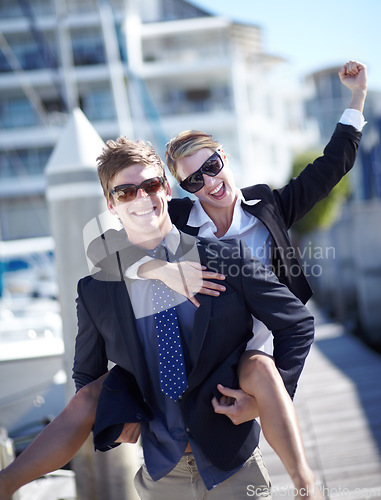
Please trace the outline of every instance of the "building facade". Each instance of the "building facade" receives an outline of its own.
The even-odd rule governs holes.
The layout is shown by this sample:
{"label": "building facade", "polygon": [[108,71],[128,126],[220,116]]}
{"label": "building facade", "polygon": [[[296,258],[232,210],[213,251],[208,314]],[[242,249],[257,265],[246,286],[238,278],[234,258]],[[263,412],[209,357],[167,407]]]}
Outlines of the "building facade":
{"label": "building facade", "polygon": [[305,120],[300,89],[279,84],[278,76],[285,64],[283,60],[265,52],[261,27],[237,23],[230,19],[214,16],[184,0],[0,0],[0,239],[5,240],[48,235],[50,231],[45,194],[44,168],[69,114],[79,106],[104,140],[122,135],[150,140],[161,154],[168,139],[184,129],[199,129],[207,131],[223,144],[239,186],[262,182],[279,185],[286,181],[294,152],[316,140],[316,129]]}

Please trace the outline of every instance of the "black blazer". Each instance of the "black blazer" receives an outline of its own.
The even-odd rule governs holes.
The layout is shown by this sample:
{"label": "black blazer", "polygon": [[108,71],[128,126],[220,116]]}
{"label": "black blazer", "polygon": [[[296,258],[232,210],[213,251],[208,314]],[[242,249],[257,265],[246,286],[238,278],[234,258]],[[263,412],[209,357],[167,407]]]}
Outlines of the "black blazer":
{"label": "black blazer", "polygon": [[[182,234],[178,258],[189,260],[190,249],[195,248],[201,263],[217,270],[231,266],[224,283],[228,290],[216,298],[204,295],[197,296],[201,306],[196,310],[190,350],[191,370],[188,376],[188,386],[180,403],[187,432],[191,433],[210,461],[222,469],[231,470],[244,462],[258,444],[259,426],[255,420],[235,427],[227,417],[215,413],[211,404],[212,395],[218,396],[217,382],[238,389],[237,365],[251,335],[252,314],[265,323],[274,335],[274,359],[289,393],[293,395],[313,338],[313,318],[299,300],[255,259],[245,244],[237,240],[222,242],[200,239]],[[107,359],[118,365],[106,380],[99,403],[94,433],[96,448],[105,449],[116,439],[123,423],[147,420],[153,416],[153,397],[146,364],[138,336],[129,294],[129,279],[123,279],[123,272],[131,260],[138,258],[141,250],[121,247],[113,253],[109,253],[110,249],[116,250],[122,241],[117,239],[110,241],[105,240],[97,259],[99,271],[95,276],[89,276],[79,281],[77,302],[78,324],[73,376],[78,389],[107,371]]]}
{"label": "black blazer", "polygon": [[[353,166],[362,134],[353,127],[338,123],[329,143],[324,150],[323,155],[307,166],[299,176],[293,179],[283,188],[272,190],[268,185],[262,184],[256,185],[242,189],[243,196],[247,200],[259,199],[262,201],[253,206],[243,204],[244,210],[258,218],[268,229],[273,241],[272,252],[273,270],[281,282],[287,285],[292,292],[305,304],[313,294],[291,244],[288,229],[299,220],[319,201],[326,197],[332,189]],[[197,235],[199,229],[186,225],[193,202],[188,198],[171,200],[169,204],[169,213],[174,224],[181,230],[189,234]]]}

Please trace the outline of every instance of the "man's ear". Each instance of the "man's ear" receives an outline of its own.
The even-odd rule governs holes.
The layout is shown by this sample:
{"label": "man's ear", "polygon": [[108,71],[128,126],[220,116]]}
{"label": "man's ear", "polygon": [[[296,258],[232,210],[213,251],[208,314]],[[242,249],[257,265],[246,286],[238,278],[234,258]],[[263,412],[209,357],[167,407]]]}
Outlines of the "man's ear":
{"label": "man's ear", "polygon": [[166,188],[165,186],[166,192],[166,197],[167,201],[170,201],[172,198],[171,191],[171,187],[167,179],[166,184]]}
{"label": "man's ear", "polygon": [[112,215],[116,215],[116,212],[114,207],[110,200],[107,197],[106,201],[108,210],[109,210]]}

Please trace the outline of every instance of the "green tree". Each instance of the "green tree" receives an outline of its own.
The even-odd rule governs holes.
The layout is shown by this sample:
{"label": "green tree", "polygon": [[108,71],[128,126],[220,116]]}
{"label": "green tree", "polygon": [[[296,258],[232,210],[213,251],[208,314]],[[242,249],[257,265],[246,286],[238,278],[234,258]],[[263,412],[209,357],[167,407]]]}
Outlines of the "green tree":
{"label": "green tree", "polygon": [[[345,176],[333,189],[329,195],[318,203],[299,221],[292,227],[297,235],[301,236],[317,229],[322,229],[330,227],[336,219],[341,205],[348,197],[350,192],[350,188],[348,176]],[[292,168],[292,176],[295,177],[305,168],[307,164],[311,163],[321,154],[314,151],[308,151],[295,157]]]}

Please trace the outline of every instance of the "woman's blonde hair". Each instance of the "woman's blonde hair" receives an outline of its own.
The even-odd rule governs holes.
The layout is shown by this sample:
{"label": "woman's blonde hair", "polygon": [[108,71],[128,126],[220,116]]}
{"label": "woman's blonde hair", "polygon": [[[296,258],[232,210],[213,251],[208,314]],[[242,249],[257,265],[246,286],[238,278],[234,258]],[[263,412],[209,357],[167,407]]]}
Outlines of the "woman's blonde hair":
{"label": "woman's blonde hair", "polygon": [[177,173],[177,161],[194,154],[199,150],[204,148],[208,148],[214,151],[222,147],[220,144],[212,138],[212,136],[204,132],[195,130],[187,130],[182,132],[172,139],[167,143],[165,155],[167,165],[171,173],[179,183],[182,180]]}

